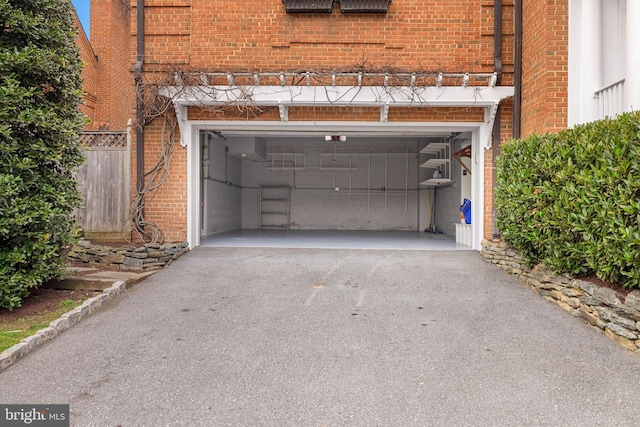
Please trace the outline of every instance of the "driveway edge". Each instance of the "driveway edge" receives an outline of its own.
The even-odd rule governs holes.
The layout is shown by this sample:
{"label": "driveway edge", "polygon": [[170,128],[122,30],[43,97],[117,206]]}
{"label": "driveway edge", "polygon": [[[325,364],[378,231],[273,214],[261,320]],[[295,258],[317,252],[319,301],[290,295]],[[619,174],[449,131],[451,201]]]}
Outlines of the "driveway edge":
{"label": "driveway edge", "polygon": [[0,355],[0,372],[10,367],[19,360],[46,343],[50,341],[63,332],[98,310],[104,305],[126,291],[128,285],[123,281],[116,281],[108,288],[98,295],[88,299],[81,304],[54,321],[50,322],[49,326],[38,331],[34,334],[21,340],[21,342],[3,351]]}

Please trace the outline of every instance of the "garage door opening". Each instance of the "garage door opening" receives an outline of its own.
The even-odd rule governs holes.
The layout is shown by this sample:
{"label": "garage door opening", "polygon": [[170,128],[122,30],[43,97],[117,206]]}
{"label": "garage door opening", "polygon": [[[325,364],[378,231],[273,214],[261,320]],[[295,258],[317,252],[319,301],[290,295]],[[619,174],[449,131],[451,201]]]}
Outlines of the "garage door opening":
{"label": "garage door opening", "polygon": [[460,207],[464,199],[471,199],[472,189],[470,149],[472,141],[472,132],[445,132],[420,136],[385,135],[371,136],[340,134],[259,135],[225,134],[219,131],[201,130],[199,134],[201,155],[199,219],[200,227],[200,243],[205,246],[255,246],[420,249],[471,249],[471,225],[461,225]]}

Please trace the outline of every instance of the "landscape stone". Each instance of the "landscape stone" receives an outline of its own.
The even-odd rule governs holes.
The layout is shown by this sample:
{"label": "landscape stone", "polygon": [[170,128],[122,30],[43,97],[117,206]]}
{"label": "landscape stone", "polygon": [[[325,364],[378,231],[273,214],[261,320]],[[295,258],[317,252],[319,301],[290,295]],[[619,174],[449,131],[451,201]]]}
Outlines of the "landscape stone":
{"label": "landscape stone", "polygon": [[596,326],[597,322],[596,321],[597,317],[592,313],[594,312],[590,312],[588,308],[581,306],[579,309],[579,315],[589,323],[593,326]]}
{"label": "landscape stone", "polygon": [[115,254],[109,253],[102,257],[101,262],[113,264],[121,264],[124,262],[125,256],[120,254]]}
{"label": "landscape stone", "polygon": [[7,351],[3,351],[5,352],[0,353],[0,371],[1,371],[11,366],[12,362],[12,354]]}
{"label": "landscape stone", "polygon": [[635,333],[615,323],[611,322],[606,327],[616,334],[626,338],[629,339],[637,339],[638,335]]}
{"label": "landscape stone", "polygon": [[59,333],[64,331],[69,328],[69,323],[67,319],[65,318],[60,318],[51,322],[50,325],[51,327],[56,329]]}
{"label": "landscape stone", "polygon": [[593,296],[600,301],[610,306],[616,306],[621,304],[620,296],[617,292],[612,289],[608,288],[599,287],[595,292]]}
{"label": "landscape stone", "polygon": [[623,305],[616,307],[616,311],[621,315],[625,317],[629,318],[635,321],[640,321],[640,311],[637,310],[633,308],[623,304]]}
{"label": "landscape stone", "polygon": [[625,304],[635,309],[640,311],[640,290],[634,290],[627,295],[625,300]]}
{"label": "landscape stone", "polygon": [[599,317],[607,321],[611,321],[613,316],[613,311],[607,307],[599,306],[594,309],[598,312]]}
{"label": "landscape stone", "polygon": [[604,330],[609,322],[598,317],[597,319],[596,317],[596,326],[599,328]]}
{"label": "landscape stone", "polygon": [[579,286],[584,292],[592,296],[596,293],[595,292],[600,288],[595,284],[590,282],[584,281],[579,281],[581,282]]}
{"label": "landscape stone", "polygon": [[35,334],[25,338],[21,341],[27,344],[27,352],[30,352],[34,350],[41,345],[41,338],[39,335]]}
{"label": "landscape stone", "polygon": [[14,362],[20,358],[24,357],[28,352],[28,344],[23,341],[5,350],[5,352],[10,353],[12,362]]}
{"label": "landscape stone", "polygon": [[636,328],[636,321],[627,318],[618,314],[618,313],[614,312],[613,314],[612,312],[611,320],[615,323],[624,327],[632,330]]}
{"label": "landscape stone", "polygon": [[56,329],[50,326],[48,326],[36,332],[37,335],[40,335],[42,344],[54,338],[58,333]]}
{"label": "landscape stone", "polygon": [[76,308],[62,315],[61,317],[67,319],[69,327],[70,327],[76,324],[81,320],[82,316],[80,308]]}
{"label": "landscape stone", "polygon": [[108,296],[104,294],[101,294],[95,297],[94,297],[87,300],[83,303],[83,306],[87,306],[90,313],[92,313],[98,309],[108,300]]}
{"label": "landscape stone", "polygon": [[609,329],[605,329],[605,335],[606,335],[624,347],[631,351],[636,351],[637,347],[634,341],[630,340],[615,333]]}
{"label": "landscape stone", "polygon": [[127,253],[127,255],[125,257],[125,258],[129,257],[130,258],[143,259],[149,257],[148,252],[139,252],[135,251],[137,252]]}
{"label": "landscape stone", "polygon": [[134,258],[130,257],[125,257],[124,262],[123,264],[130,267],[137,267],[142,268],[143,266],[143,259]]}
{"label": "landscape stone", "polygon": [[587,295],[584,295],[578,298],[581,304],[584,305],[592,306],[594,307],[599,305],[600,303],[599,301],[592,297]]}
{"label": "landscape stone", "polygon": [[570,297],[579,297],[583,295],[584,295],[584,291],[580,290],[581,289],[569,288],[565,288],[561,291],[565,296]]}

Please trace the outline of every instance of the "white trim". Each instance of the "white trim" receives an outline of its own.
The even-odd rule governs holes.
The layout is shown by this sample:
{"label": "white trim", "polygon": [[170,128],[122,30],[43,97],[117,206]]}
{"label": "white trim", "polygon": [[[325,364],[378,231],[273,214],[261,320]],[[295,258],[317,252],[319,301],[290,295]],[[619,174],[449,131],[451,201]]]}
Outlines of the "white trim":
{"label": "white trim", "polygon": [[640,110],[640,78],[637,73],[640,68],[640,2],[637,0],[627,0],[626,5],[626,79],[625,83],[626,87],[625,96],[625,111]]}
{"label": "white trim", "polygon": [[[464,87],[443,86],[423,87],[371,86],[171,86],[159,89],[161,94],[172,99],[176,111],[181,138],[181,145],[187,149],[187,240],[192,248],[200,245],[200,203],[201,146],[198,135],[201,130],[214,130],[227,135],[240,134],[245,135],[258,134],[262,136],[277,135],[325,135],[329,133],[350,136],[382,136],[386,135],[421,136],[440,133],[459,132],[472,132],[474,158],[472,164],[472,175],[479,178],[473,180],[472,197],[473,249],[480,250],[484,227],[484,153],[481,148],[490,149],[493,124],[500,100],[513,96],[513,86],[485,87],[472,86]],[[386,122],[389,107],[417,107],[484,107],[484,120],[479,122]],[[356,106],[377,107],[381,109],[380,122],[368,122],[288,121],[288,108],[292,106]],[[279,108],[281,121],[242,121],[188,120],[187,111],[188,106],[213,106],[218,105],[273,106]]]}
{"label": "white trim", "polygon": [[184,127],[189,142],[196,141],[196,143],[189,143],[186,145],[187,153],[187,241],[191,249],[200,245],[200,212],[199,203],[200,199],[201,171],[201,146],[199,138],[199,128],[188,120]]}
{"label": "white trim", "polygon": [[[184,129],[187,118],[187,107],[192,106],[212,107],[226,105],[250,106],[259,107],[273,106],[279,108],[281,122],[288,123],[288,108],[294,106],[377,107],[381,109],[380,119],[383,123],[387,121],[389,108],[402,107],[481,107],[485,109],[485,125],[481,137],[484,141],[483,148],[488,149],[491,145],[491,131],[498,106],[502,100],[513,96],[514,90],[513,86],[484,87],[476,86],[459,87],[455,86],[412,87],[408,86],[167,86],[160,89],[160,94],[171,99],[175,107],[181,134],[185,135]],[[181,135],[181,143],[184,147],[188,143]]]}
{"label": "white trim", "polygon": [[477,122],[397,123],[361,122],[275,122],[216,121],[186,121],[187,175],[187,240],[192,248],[200,245],[200,223],[199,204],[201,167],[200,162],[201,153],[198,135],[201,130],[215,130],[227,135],[246,135],[250,134],[271,135],[325,135],[329,132],[363,135],[381,136],[382,135],[423,136],[436,133],[451,132],[471,132],[473,157],[472,162],[472,177],[479,177],[472,180],[472,196],[473,249],[480,250],[484,229],[484,161],[483,140],[488,124]]}
{"label": "white trim", "polygon": [[[485,186],[484,179],[484,151],[479,148],[483,146],[483,131],[481,126],[478,130],[472,133],[472,148],[471,171],[472,180],[471,199],[472,235],[472,249],[480,251],[482,249],[481,245],[484,235],[484,190]],[[477,177],[480,179],[473,179]]]}
{"label": "white trim", "polygon": [[460,87],[456,86],[428,87],[393,86],[248,86],[168,86],[160,89],[160,94],[172,99],[175,104],[193,106],[233,105],[274,106],[284,105],[289,106],[382,106],[386,104],[395,107],[430,106],[461,106],[466,107],[489,106],[513,95],[515,89],[511,86],[482,87],[478,86]]}

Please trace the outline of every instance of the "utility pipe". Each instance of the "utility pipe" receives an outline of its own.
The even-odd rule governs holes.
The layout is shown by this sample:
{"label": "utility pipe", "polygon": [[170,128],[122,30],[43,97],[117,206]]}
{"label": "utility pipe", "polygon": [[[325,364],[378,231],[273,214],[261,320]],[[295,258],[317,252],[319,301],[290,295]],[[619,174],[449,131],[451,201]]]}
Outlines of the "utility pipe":
{"label": "utility pipe", "polygon": [[[136,62],[134,66],[134,79],[136,91],[136,181],[136,187],[138,194],[143,193],[145,187],[144,178],[144,105],[142,95],[142,75],[144,59],[144,0],[137,0],[136,15]],[[141,214],[144,216],[144,207]]]}
{"label": "utility pipe", "polygon": [[[493,128],[492,139],[492,162],[493,166],[492,181],[492,198],[493,214],[492,223],[493,229],[492,236],[495,240],[500,238],[500,233],[496,225],[497,215],[495,207],[495,194],[497,174],[496,169],[496,160],[500,153],[500,139],[501,117],[501,109],[498,104]],[[497,78],[496,85],[501,85],[503,70],[502,55],[502,25],[503,19],[502,4],[502,0],[494,0],[494,70],[497,74]]]}
{"label": "utility pipe", "polygon": [[514,69],[514,86],[513,109],[512,135],[514,139],[519,139],[521,135],[522,79],[522,4],[522,0],[515,0],[514,6],[515,32],[514,36],[515,44]]}

